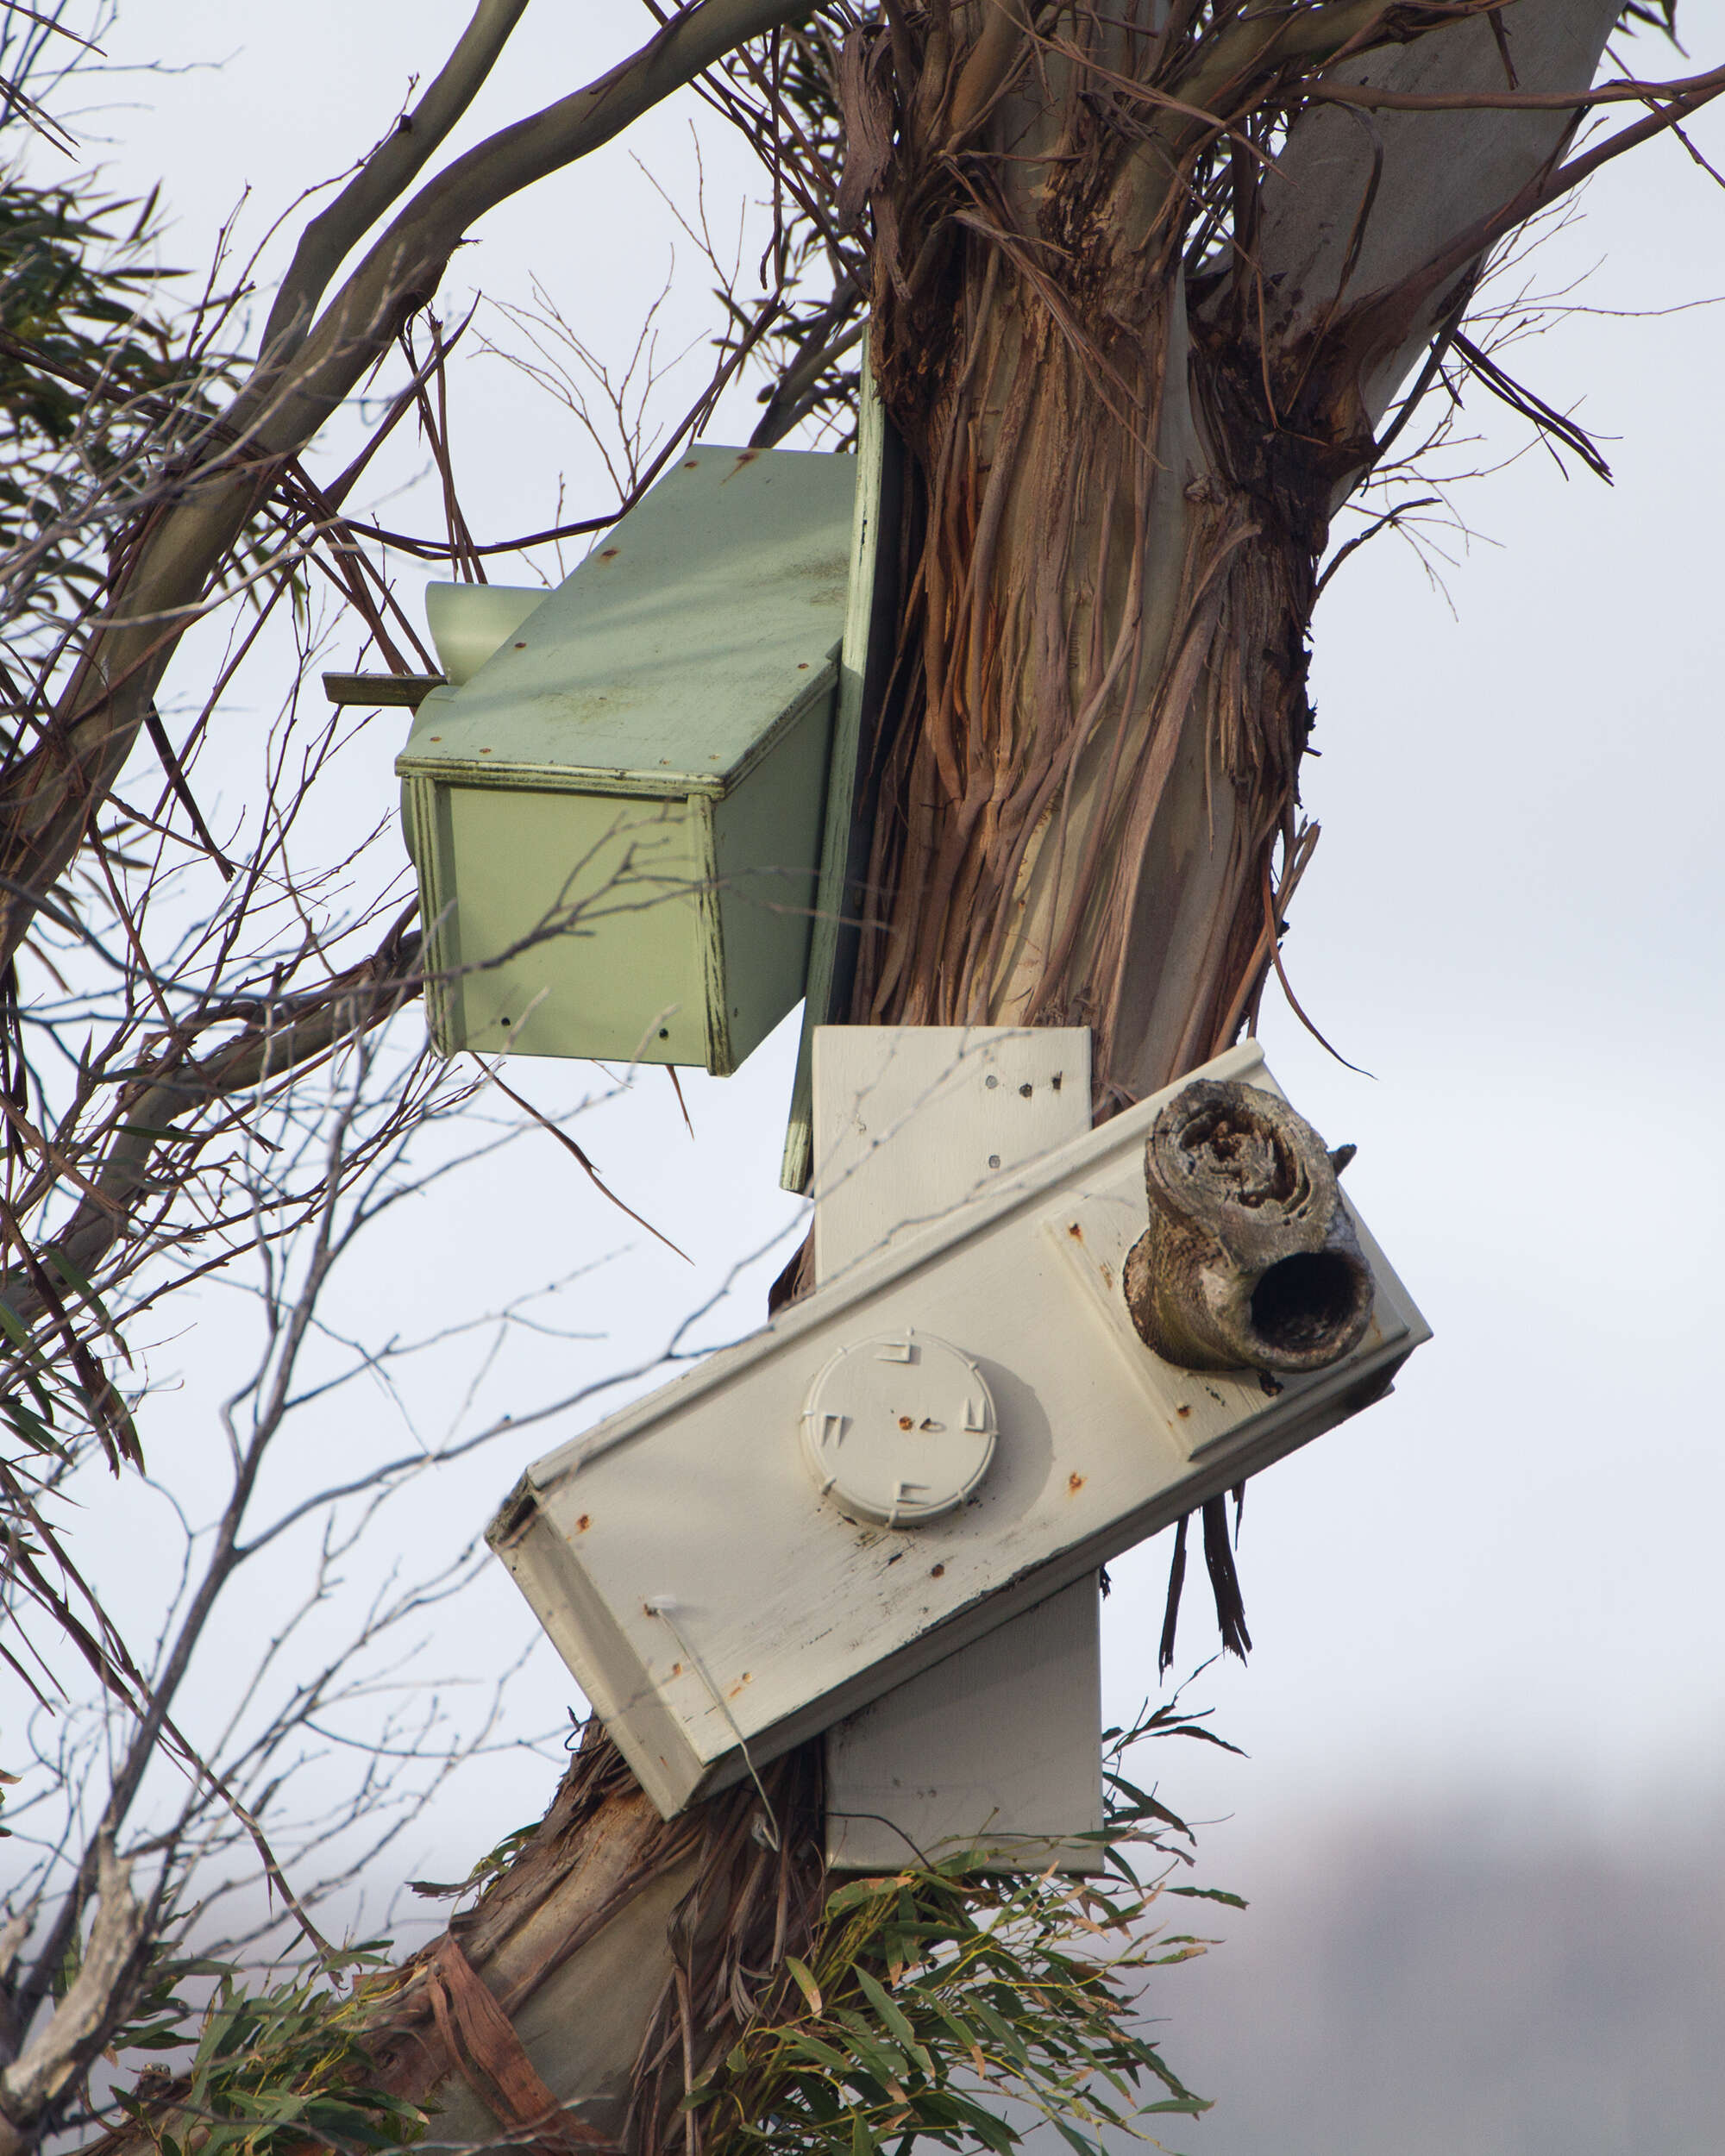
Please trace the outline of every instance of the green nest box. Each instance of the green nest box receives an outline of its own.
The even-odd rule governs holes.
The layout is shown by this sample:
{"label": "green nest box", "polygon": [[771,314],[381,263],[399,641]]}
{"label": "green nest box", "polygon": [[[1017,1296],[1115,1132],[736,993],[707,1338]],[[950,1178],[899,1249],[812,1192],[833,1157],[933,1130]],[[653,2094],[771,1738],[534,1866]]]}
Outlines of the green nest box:
{"label": "green nest box", "polygon": [[427,1018],[438,1050],[648,1061],[732,1072],[805,993],[844,626],[857,460],[849,455],[696,447],[659,481],[563,584],[546,596],[478,586],[432,587],[430,622],[449,680],[424,697],[397,768],[427,933]]}

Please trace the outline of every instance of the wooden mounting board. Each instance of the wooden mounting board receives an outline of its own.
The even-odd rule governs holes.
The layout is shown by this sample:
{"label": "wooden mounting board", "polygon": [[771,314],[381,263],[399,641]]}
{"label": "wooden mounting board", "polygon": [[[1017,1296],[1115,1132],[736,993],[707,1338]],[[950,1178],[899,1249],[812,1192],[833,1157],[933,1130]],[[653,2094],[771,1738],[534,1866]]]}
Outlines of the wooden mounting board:
{"label": "wooden mounting board", "polygon": [[1094,1874],[1104,1869],[1099,1836],[1101,1827],[1100,1590],[1092,1571],[891,1690],[826,1732],[826,1853],[829,1868],[842,1871],[892,1871],[908,1861],[975,1851],[981,1870]]}
{"label": "wooden mounting board", "polygon": [[[1100,1592],[1094,1572],[1005,1622],[826,1731],[826,1858],[834,1871],[891,1871],[911,1856],[974,1850],[991,1869],[1097,1871],[1101,1821]],[[851,1267],[932,1225],[1009,1171],[1020,1169],[1090,1129],[1090,1036],[1088,1029],[829,1026],[815,1030],[812,1066],[816,1285],[829,1286]]]}

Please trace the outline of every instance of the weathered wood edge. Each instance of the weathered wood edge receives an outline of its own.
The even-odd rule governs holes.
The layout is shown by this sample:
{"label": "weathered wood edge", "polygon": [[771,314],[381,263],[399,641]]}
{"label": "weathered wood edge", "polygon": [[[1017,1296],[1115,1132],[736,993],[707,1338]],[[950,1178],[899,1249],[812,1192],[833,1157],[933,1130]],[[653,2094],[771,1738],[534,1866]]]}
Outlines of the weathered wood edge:
{"label": "weathered wood edge", "polygon": [[859,799],[865,762],[893,655],[890,641],[896,564],[881,545],[882,530],[895,530],[901,460],[875,384],[866,335],[862,347],[852,560],[831,745],[820,866],[816,890],[803,1018],[781,1175],[781,1187],[800,1193],[807,1188],[812,1165],[812,1050],[814,1030],[841,1017],[854,974],[862,882],[866,872],[866,804]]}
{"label": "weathered wood edge", "polygon": [[328,671],[322,674],[322,684],[330,704],[338,706],[404,707],[415,710],[431,691],[448,686],[447,678],[442,674],[384,674]]}
{"label": "weathered wood edge", "polygon": [[398,776],[479,790],[564,792],[676,799],[721,799],[747,779],[790,730],[802,722],[812,705],[831,696],[839,675],[838,647],[834,647],[819,672],[800,686],[795,697],[732,768],[719,774],[581,766],[571,763],[538,764],[506,759],[482,768],[468,759],[433,757],[405,747],[393,766]]}

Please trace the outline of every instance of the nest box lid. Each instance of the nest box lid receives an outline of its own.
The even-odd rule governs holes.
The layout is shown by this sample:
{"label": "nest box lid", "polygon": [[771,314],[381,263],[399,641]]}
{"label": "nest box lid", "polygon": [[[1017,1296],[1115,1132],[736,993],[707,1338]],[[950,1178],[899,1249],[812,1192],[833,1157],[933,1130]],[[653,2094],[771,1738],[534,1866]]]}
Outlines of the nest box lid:
{"label": "nest box lid", "polygon": [[615,525],[569,577],[540,603],[463,686],[436,690],[421,705],[397,771],[449,782],[675,795],[724,793],[829,674],[844,624],[856,460],[831,454],[695,446]]}

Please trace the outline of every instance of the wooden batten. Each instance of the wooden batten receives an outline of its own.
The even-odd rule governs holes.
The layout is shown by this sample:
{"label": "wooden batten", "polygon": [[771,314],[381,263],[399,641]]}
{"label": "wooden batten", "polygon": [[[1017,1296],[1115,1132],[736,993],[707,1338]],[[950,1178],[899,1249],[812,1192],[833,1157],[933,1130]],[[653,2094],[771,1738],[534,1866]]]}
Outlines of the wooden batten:
{"label": "wooden batten", "polygon": [[813,911],[803,1018],[781,1176],[782,1187],[798,1192],[808,1188],[813,1156],[812,1050],[818,1030],[845,1020],[856,965],[869,846],[869,775],[882,701],[894,654],[898,564],[894,545],[900,521],[903,462],[901,448],[880,399],[865,342],[860,369],[857,472],[848,589],[820,866]]}
{"label": "wooden batten", "polygon": [[445,686],[446,677],[441,674],[400,674],[325,671],[321,679],[329,701],[338,706],[361,705],[374,708],[401,707],[415,710],[433,690]]}
{"label": "wooden batten", "polygon": [[[963,1849],[987,1868],[1089,1873],[1100,1869],[1101,1823],[1100,1590],[1095,1572],[1018,1614],[826,1731],[825,1771],[827,1864],[836,1871],[891,1871],[916,1853],[932,1858]],[[1019,1169],[1090,1129],[1090,1037],[1088,1029],[831,1026],[814,1030],[812,1068],[815,1276],[819,1288],[962,1205],[1006,1173]]]}

